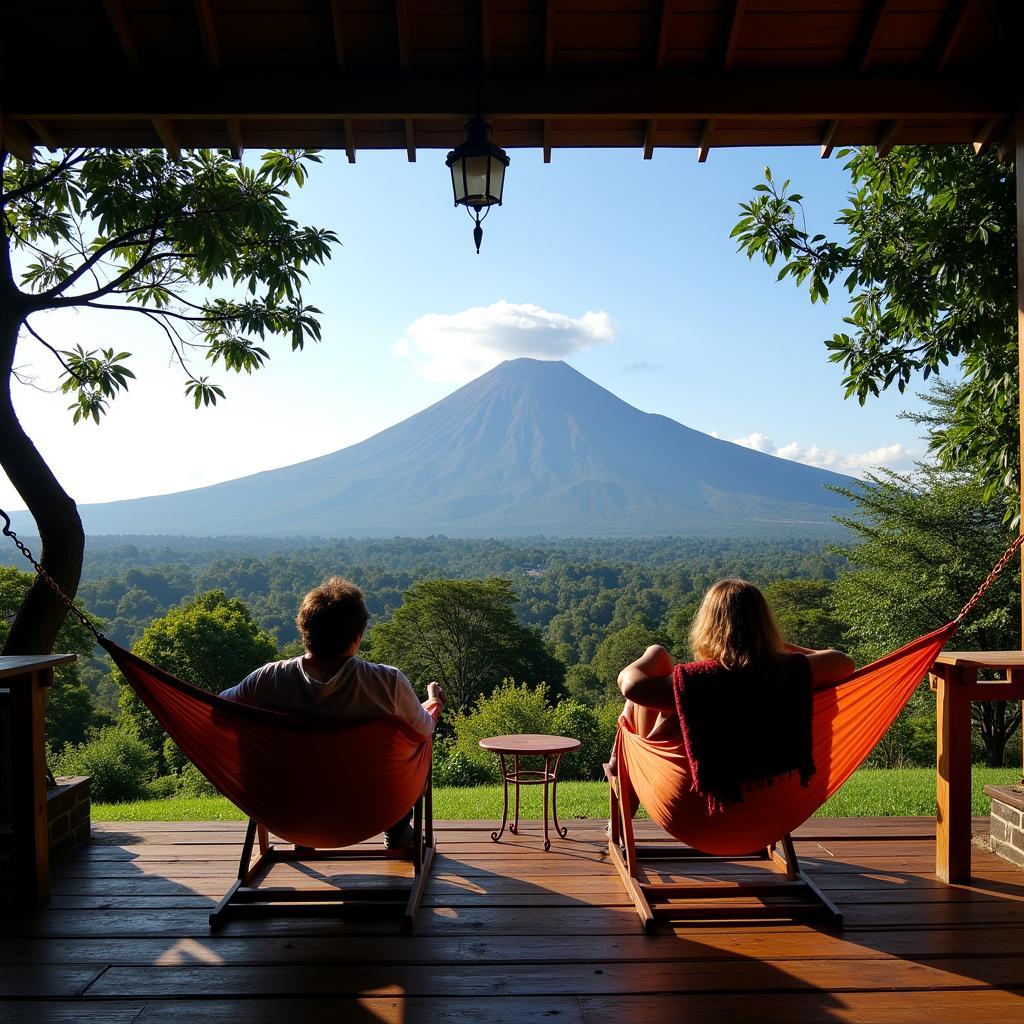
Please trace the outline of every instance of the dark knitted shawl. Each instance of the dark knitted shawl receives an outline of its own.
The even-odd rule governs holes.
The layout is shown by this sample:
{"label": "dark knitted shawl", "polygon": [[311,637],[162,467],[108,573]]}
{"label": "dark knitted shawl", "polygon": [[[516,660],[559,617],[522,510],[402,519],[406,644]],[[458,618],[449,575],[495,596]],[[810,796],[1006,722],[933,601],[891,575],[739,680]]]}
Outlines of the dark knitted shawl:
{"label": "dark knitted shawl", "polygon": [[771,663],[729,671],[713,660],[676,665],[673,674],[675,702],[691,772],[691,788],[707,797],[710,812],[741,802],[744,785],[765,786],[778,777],[798,771],[804,787],[815,772],[812,743],[812,681],[809,661],[801,654],[791,654]]}

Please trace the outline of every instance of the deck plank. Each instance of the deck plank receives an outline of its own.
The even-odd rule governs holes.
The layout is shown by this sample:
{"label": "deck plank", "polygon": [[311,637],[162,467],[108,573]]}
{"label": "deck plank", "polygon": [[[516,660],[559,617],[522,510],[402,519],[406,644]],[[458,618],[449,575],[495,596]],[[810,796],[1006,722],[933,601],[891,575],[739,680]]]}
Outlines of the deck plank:
{"label": "deck plank", "polygon": [[[97,824],[94,842],[55,865],[52,904],[37,912],[0,919],[0,1017],[5,1023],[89,1020],[105,1024],[197,1023],[224,1020],[398,1024],[544,1020],[568,1024],[701,1021],[921,1022],[961,1018],[979,1024],[1024,1016],[1024,873],[981,849],[974,850],[974,876],[969,885],[945,886],[934,877],[934,822],[930,819],[813,819],[797,832],[797,848],[806,868],[847,914],[844,932],[773,920],[664,924],[656,937],[645,936],[608,858],[603,821],[569,821],[570,835],[544,854],[538,823],[524,823],[523,834],[490,843],[491,822],[439,822],[439,852],[415,935],[401,937],[394,921],[325,916],[234,920],[216,937],[208,933],[205,916],[230,882],[243,833],[242,822],[154,822]],[[343,864],[322,860],[276,866],[274,883],[315,886],[355,874],[362,884],[409,873],[405,862]],[[763,862],[649,862],[652,877],[730,883],[771,872]],[[639,841],[658,844],[660,833],[649,821],[637,821]]]}

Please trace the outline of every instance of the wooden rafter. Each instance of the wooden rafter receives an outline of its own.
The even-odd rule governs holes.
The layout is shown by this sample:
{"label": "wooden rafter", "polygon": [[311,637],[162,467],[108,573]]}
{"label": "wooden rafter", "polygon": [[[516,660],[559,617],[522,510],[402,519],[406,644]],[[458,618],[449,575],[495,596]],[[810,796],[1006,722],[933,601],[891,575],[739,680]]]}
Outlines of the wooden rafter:
{"label": "wooden rafter", "polygon": [[412,71],[411,20],[408,0],[395,0],[395,7],[398,53],[399,57],[399,65],[402,71],[407,74]]}
{"label": "wooden rafter", "polygon": [[546,71],[552,71],[555,64],[555,26],[556,0],[546,0],[544,47],[544,65]]}
{"label": "wooden rafter", "polygon": [[711,138],[714,122],[709,119],[703,123],[700,134],[698,143],[697,152],[698,162],[702,163],[706,162],[710,151],[711,143]]}
{"label": "wooden rafter", "polygon": [[866,71],[872,62],[878,42],[881,26],[889,10],[892,6],[893,0],[874,0],[866,14],[850,57],[850,66],[855,70],[861,72]]}
{"label": "wooden rafter", "polygon": [[978,127],[972,147],[976,156],[981,156],[989,149],[1001,121],[1001,118],[990,118]]}
{"label": "wooden rafter", "polygon": [[331,0],[332,25],[338,71],[344,71],[346,67],[346,52],[342,20],[343,14],[342,0]]}
{"label": "wooden rafter", "polygon": [[229,118],[227,121],[229,144],[229,148],[233,158],[240,161],[244,153],[244,142],[241,125],[239,120],[235,118]]}
{"label": "wooden rafter", "polygon": [[0,112],[0,150],[8,152],[24,162],[31,161],[33,154],[33,145],[20,125]]}
{"label": "wooden rafter", "polygon": [[492,63],[492,27],[493,23],[492,14],[492,0],[480,0],[480,62],[482,71],[490,72]]}
{"label": "wooden rafter", "polygon": [[643,155],[643,159],[647,160],[652,159],[654,153],[655,143],[655,137],[657,129],[657,121],[652,119],[647,122],[645,133]]}
{"label": "wooden rafter", "polygon": [[60,148],[55,137],[49,127],[41,122],[33,120],[27,122],[28,126],[46,148],[52,152]]}
{"label": "wooden rafter", "polygon": [[733,65],[740,36],[741,23],[747,4],[747,0],[734,0],[723,47],[721,65],[723,71],[729,72]]}
{"label": "wooden rafter", "polygon": [[976,0],[957,0],[950,7],[942,21],[932,45],[931,62],[936,71],[944,70],[958,43],[963,29],[974,6]]}
{"label": "wooden rafter", "polygon": [[166,149],[172,159],[177,160],[181,159],[181,144],[173,124],[166,118],[157,117],[150,120],[163,148]]}
{"label": "wooden rafter", "polygon": [[822,159],[829,159],[832,154],[834,146],[834,138],[839,125],[838,120],[831,120],[826,123],[822,136],[820,147],[820,154]]}
{"label": "wooden rafter", "polygon": [[675,4],[674,0],[662,0],[658,31],[655,49],[654,69],[657,74],[663,72],[665,67],[668,49],[669,30]]}
{"label": "wooden rafter", "polygon": [[138,48],[135,38],[128,21],[123,0],[101,0],[109,22],[117,37],[121,47],[130,64],[135,68],[140,68],[140,57]]}
{"label": "wooden rafter", "polygon": [[543,163],[551,163],[552,148],[551,137],[551,123],[547,120],[543,120]]}
{"label": "wooden rafter", "polygon": [[220,45],[218,38],[211,4],[211,0],[195,0],[197,20],[205,57],[208,68],[213,71],[219,70],[221,63]]}
{"label": "wooden rafter", "polygon": [[416,162],[416,154],[415,131],[413,119],[407,118],[404,121],[404,127],[407,158],[409,162]]}
{"label": "wooden rafter", "polygon": [[346,155],[349,163],[353,165],[356,161],[356,153],[353,124],[350,119],[345,119],[343,122]]}
{"label": "wooden rafter", "polygon": [[904,126],[904,122],[899,119],[894,119],[883,124],[876,142],[876,153],[878,157],[885,157],[890,153],[898,135]]}
{"label": "wooden rafter", "polygon": [[[479,82],[480,105],[490,119],[505,117],[538,121],[571,117],[603,121],[681,118],[700,120],[758,119],[765,124],[796,118],[819,120],[892,120],[925,119],[934,124],[969,121],[978,123],[1006,112],[1006,94],[1001,82],[974,76],[912,79],[904,77],[822,78],[809,89],[806,78],[763,77],[585,76],[559,80],[540,75],[485,79]],[[119,121],[158,117],[171,118],[178,124],[191,119],[302,120],[330,118],[452,120],[465,112],[466,96],[475,94],[476,78],[443,75],[382,77],[346,76],[343,91],[336,76],[292,76],[286,79],[223,74],[206,79],[193,75],[96,76],[88,91],[74,88],[75,77],[55,73],[36,80],[12,79],[5,84],[4,107],[14,119],[78,121],[100,119]]]}

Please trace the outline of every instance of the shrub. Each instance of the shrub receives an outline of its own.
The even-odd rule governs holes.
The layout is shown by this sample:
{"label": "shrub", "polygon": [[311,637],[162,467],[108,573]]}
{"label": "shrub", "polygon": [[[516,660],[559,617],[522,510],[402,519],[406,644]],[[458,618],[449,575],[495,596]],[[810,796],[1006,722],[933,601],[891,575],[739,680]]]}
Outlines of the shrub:
{"label": "shrub", "polygon": [[472,761],[461,751],[455,751],[435,761],[433,767],[432,781],[435,786],[455,787],[464,788],[493,783],[500,780],[496,760],[492,757],[492,764],[486,766]]}
{"label": "shrub", "polygon": [[220,795],[218,791],[190,761],[177,777],[176,793],[177,797],[194,798]]}
{"label": "shrub", "polygon": [[513,679],[506,679],[487,697],[479,697],[472,713],[456,716],[454,723],[456,736],[454,750],[463,754],[468,761],[487,770],[491,778],[497,778],[496,756],[479,748],[479,740],[485,737],[521,733],[552,733],[552,710],[547,700],[547,690],[543,683],[532,689],[526,684],[517,684]]}
{"label": "shrub", "polygon": [[556,707],[552,716],[552,731],[559,735],[571,737],[581,741],[581,749],[563,757],[559,773],[562,778],[578,780],[590,780],[599,779],[601,775],[601,766],[607,758],[607,750],[600,750],[600,731],[596,714],[593,709],[572,697],[560,702]]}
{"label": "shrub", "polygon": [[156,757],[132,729],[124,726],[112,726],[104,729],[93,739],[85,743],[66,746],[54,761],[53,767],[56,774],[67,775],[86,775],[91,777],[91,797],[97,802],[121,802],[141,799],[146,795],[147,783],[152,779]]}
{"label": "shrub", "polygon": [[152,800],[160,800],[173,798],[177,795],[178,775],[171,774],[160,776],[152,780],[146,788],[146,798]]}

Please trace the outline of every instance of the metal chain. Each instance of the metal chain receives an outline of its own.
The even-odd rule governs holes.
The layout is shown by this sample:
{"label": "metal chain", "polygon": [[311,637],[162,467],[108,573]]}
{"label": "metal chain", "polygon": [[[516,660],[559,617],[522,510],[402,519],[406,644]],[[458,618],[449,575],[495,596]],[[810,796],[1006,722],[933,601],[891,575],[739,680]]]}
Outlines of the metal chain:
{"label": "metal chain", "polygon": [[0,508],[0,516],[4,521],[2,532],[4,536],[10,537],[23,556],[32,564],[39,577],[52,589],[68,608],[94,636],[98,642],[105,638],[86,615],[76,606],[74,602],[34,557],[26,545],[22,542],[11,528],[11,520],[9,516],[4,510]]}
{"label": "metal chain", "polygon": [[958,626],[966,616],[970,614],[988,589],[1002,573],[1024,542],[1024,533],[1018,535],[993,568],[985,580],[974,594],[964,606],[957,617],[953,620],[953,624]]}

